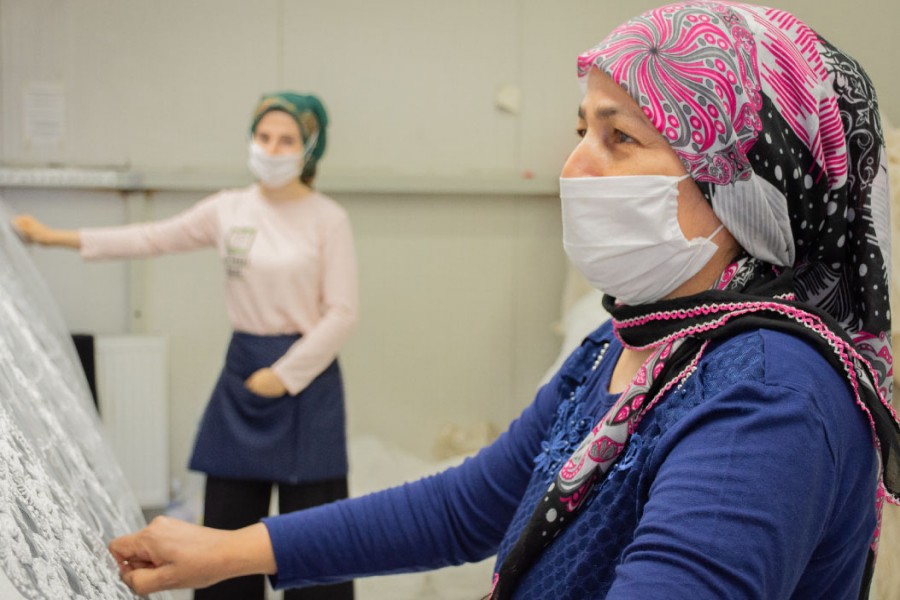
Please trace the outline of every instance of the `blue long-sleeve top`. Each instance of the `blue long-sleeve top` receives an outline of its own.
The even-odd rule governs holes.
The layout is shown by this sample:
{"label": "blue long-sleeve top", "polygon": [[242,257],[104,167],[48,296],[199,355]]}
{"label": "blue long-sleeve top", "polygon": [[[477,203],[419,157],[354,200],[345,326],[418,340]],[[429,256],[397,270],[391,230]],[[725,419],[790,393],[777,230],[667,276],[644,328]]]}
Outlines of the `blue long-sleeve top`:
{"label": "blue long-sleeve top", "polygon": [[[875,525],[877,463],[870,428],[840,375],[808,343],[784,333],[762,330],[740,334],[707,349],[696,371],[643,418],[624,456],[594,492],[590,502],[522,578],[515,594],[516,599],[558,598],[777,599],[855,599]],[[608,323],[589,336],[506,432],[494,443],[459,466],[433,476],[370,495],[265,520],[274,549],[278,572],[272,579],[277,588],[332,582],[359,576],[417,571],[481,560],[496,553],[499,564],[515,542],[540,497],[573,450],[617,398],[606,390],[621,347]]]}

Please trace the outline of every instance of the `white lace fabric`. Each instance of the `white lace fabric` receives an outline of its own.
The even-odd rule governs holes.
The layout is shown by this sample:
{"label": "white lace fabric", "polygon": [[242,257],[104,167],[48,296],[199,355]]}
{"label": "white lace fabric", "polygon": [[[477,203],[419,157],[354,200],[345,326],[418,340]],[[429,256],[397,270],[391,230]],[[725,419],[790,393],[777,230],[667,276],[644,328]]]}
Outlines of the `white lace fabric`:
{"label": "white lace fabric", "polygon": [[[106,548],[109,539],[140,528],[145,524],[137,502],[107,444],[71,339],[52,297],[9,223],[10,213],[0,199],[0,301],[0,569],[8,580],[0,585],[12,586],[22,599],[131,599],[135,597],[119,578],[117,566]],[[154,600],[167,600],[170,594],[158,594]]]}

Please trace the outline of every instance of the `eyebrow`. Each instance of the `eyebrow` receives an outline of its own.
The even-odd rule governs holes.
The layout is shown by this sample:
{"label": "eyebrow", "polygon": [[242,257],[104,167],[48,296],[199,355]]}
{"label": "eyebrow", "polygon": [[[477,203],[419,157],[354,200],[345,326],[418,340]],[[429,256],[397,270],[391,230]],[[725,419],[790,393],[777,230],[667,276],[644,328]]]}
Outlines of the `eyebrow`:
{"label": "eyebrow", "polygon": [[[639,127],[649,132],[659,133],[656,129],[643,118],[643,113],[636,111],[624,109],[617,105],[609,105],[605,106],[599,106],[593,110],[593,114],[596,119],[605,120],[611,120],[617,117],[632,125]],[[578,111],[578,118],[583,121],[586,120],[584,107],[579,106]]]}
{"label": "eyebrow", "polygon": [[[615,106],[608,106],[606,107],[599,107],[595,109],[594,114],[595,118],[602,119],[609,119],[621,114],[627,117],[632,117],[634,116],[621,110]],[[585,118],[585,110],[579,105],[578,112],[578,118],[584,120]]]}

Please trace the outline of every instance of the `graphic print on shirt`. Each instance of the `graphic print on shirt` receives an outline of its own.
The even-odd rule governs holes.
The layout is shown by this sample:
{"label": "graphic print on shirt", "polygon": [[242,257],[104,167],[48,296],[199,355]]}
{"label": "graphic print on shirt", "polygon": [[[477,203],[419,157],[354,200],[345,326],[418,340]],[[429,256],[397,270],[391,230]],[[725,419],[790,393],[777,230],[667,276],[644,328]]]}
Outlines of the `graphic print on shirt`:
{"label": "graphic print on shirt", "polygon": [[253,227],[231,227],[228,231],[225,237],[225,266],[228,277],[240,277],[243,269],[249,262],[249,254],[255,240],[257,229]]}

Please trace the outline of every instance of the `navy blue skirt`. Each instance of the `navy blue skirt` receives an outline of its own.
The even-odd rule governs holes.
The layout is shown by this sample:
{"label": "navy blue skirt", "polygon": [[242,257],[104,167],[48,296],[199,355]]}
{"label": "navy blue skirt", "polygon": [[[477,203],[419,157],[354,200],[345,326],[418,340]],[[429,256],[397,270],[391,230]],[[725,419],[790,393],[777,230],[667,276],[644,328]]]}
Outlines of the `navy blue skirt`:
{"label": "navy blue skirt", "polygon": [[299,394],[272,398],[257,396],[244,387],[245,380],[258,369],[272,366],[300,336],[296,335],[259,336],[235,331],[228,348],[225,364],[201,421],[189,465],[190,469],[218,477],[290,483],[297,483],[342,478],[347,475],[348,467],[346,444],[344,394],[341,373],[336,359]]}

